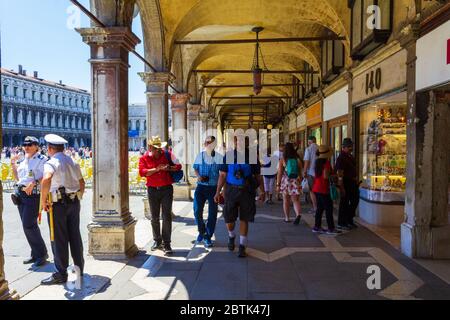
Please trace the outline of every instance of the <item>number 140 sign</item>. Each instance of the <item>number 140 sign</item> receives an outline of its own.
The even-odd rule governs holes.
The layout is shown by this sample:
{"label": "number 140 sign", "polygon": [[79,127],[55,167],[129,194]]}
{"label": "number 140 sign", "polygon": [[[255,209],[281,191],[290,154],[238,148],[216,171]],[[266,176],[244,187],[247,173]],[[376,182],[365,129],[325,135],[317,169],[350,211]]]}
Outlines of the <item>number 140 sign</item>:
{"label": "number 140 sign", "polygon": [[366,74],[366,94],[373,93],[375,89],[380,90],[381,86],[382,77],[382,73],[381,68],[377,68],[374,72],[372,69],[372,71]]}

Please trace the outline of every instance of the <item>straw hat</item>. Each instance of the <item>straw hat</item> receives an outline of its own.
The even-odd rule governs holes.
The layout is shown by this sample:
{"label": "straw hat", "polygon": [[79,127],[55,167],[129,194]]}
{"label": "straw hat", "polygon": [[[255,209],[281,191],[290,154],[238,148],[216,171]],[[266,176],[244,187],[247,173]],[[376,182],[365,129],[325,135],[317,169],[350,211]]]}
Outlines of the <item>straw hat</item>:
{"label": "straw hat", "polygon": [[320,159],[329,159],[332,155],[332,151],[330,147],[326,145],[320,145],[317,152],[319,160]]}
{"label": "straw hat", "polygon": [[152,136],[150,140],[149,138],[148,145],[159,149],[163,148],[167,146],[167,142],[162,142],[160,137],[158,136]]}

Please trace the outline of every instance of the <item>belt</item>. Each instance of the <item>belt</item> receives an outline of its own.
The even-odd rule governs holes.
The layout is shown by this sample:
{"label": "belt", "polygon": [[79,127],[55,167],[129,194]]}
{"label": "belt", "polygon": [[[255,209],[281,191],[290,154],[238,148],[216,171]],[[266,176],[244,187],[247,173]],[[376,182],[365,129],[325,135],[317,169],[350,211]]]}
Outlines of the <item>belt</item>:
{"label": "belt", "polygon": [[158,190],[163,190],[168,189],[172,187],[172,185],[166,185],[168,186],[154,187],[150,186],[148,187],[149,189]]}
{"label": "belt", "polygon": [[[23,189],[27,187],[24,185],[15,185],[16,193],[25,193],[25,191]],[[32,190],[32,195],[36,195],[40,194],[40,190],[39,190],[36,185]]]}
{"label": "belt", "polygon": [[235,189],[243,190],[249,188],[245,185],[237,185],[227,184],[227,188],[228,187]]}

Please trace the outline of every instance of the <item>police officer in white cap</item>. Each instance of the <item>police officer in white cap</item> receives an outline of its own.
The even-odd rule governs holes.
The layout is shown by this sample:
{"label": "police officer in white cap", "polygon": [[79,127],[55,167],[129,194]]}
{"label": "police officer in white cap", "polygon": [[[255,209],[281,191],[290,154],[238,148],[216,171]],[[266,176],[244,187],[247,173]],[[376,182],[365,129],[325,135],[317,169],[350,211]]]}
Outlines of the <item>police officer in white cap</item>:
{"label": "police officer in white cap", "polygon": [[35,268],[41,266],[47,263],[48,254],[46,246],[41,234],[37,223],[39,212],[39,203],[40,183],[43,177],[44,164],[48,159],[39,153],[39,140],[35,137],[29,136],[24,139],[23,146],[25,150],[25,156],[22,160],[18,161],[18,154],[11,158],[12,169],[14,178],[17,182],[15,186],[15,191],[12,195],[12,200],[18,207],[24,232],[27,240],[31,248],[31,256],[22,262],[28,264],[34,263]]}
{"label": "police officer in white cap", "polygon": [[41,199],[45,211],[49,212],[51,205],[53,210],[54,232],[54,238],[53,247],[56,272],[50,277],[42,281],[41,284],[46,285],[61,284],[66,282],[68,277],[67,270],[69,262],[69,253],[68,249],[69,245],[74,264],[79,267],[82,275],[84,264],[82,240],[79,227],[80,223],[80,200],[84,192],[85,184],[79,167],[74,162],[71,157],[64,154],[64,144],[68,143],[66,140],[59,136],[53,134],[45,135],[45,140],[48,144],[48,154],[51,158],[44,166],[44,176],[42,182]]}

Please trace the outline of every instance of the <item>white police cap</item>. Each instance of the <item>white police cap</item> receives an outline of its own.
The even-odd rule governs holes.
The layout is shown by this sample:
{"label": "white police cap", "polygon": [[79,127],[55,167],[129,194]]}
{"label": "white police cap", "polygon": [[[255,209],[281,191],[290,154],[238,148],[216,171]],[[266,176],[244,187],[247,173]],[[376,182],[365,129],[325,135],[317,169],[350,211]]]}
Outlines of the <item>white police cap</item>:
{"label": "white police cap", "polygon": [[68,141],[61,137],[57,135],[53,134],[49,134],[44,137],[44,138],[47,143],[54,145],[63,145],[68,143]]}

